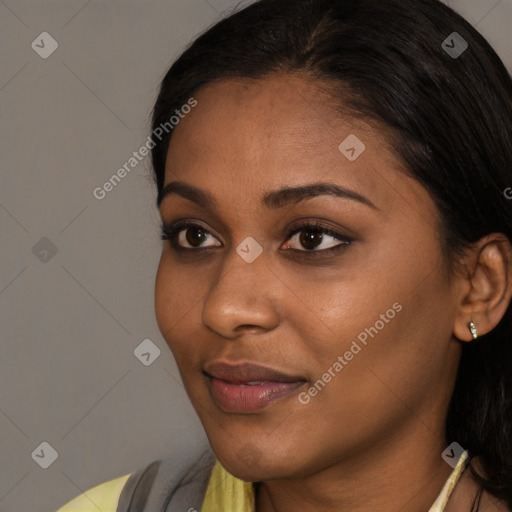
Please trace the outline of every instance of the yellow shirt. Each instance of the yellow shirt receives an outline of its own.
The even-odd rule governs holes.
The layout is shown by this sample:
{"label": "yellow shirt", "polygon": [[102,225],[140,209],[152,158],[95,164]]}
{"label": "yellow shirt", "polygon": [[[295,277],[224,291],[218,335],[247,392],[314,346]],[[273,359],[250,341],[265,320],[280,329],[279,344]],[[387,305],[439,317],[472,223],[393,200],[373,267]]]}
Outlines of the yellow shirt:
{"label": "yellow shirt", "polygon": [[[212,470],[201,512],[255,512],[255,496],[253,484],[236,478],[225,470],[217,459]],[[127,474],[100,484],[83,493],[62,507],[56,512],[96,512],[100,510],[104,512],[116,512],[120,492],[131,474]],[[450,496],[466,465],[468,454],[466,450],[462,455],[443,488],[440,494],[428,512],[443,512]]]}
{"label": "yellow shirt", "polygon": [[101,510],[103,512],[116,512],[120,493],[131,473],[100,484],[92,488],[81,494],[58,510],[57,512],[89,512]]}

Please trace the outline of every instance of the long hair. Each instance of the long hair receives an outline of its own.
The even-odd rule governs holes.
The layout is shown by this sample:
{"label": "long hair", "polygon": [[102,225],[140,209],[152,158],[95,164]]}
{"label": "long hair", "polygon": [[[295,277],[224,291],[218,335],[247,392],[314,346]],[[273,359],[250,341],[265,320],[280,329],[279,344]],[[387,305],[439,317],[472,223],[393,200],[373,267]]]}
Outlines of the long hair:
{"label": "long hair", "polygon": [[[201,88],[215,81],[238,77],[260,79],[272,74],[299,72],[326,86],[341,108],[360,118],[384,123],[393,134],[391,145],[404,164],[403,171],[423,185],[436,203],[441,219],[440,232],[447,270],[454,273],[458,258],[467,247],[488,233],[501,232],[512,240],[512,201],[505,192],[512,184],[512,80],[501,60],[485,39],[464,19],[438,0],[260,0],[218,22],[197,38],[172,65],[163,79],[152,117],[152,130],[158,129]],[[485,489],[512,506],[512,310],[511,304],[499,325],[476,342],[464,343],[455,386],[446,421],[447,442],[456,441],[473,455],[480,457],[486,477],[473,472]],[[165,160],[172,131],[160,129],[160,140],[152,149],[152,162],[159,203],[165,177]]]}

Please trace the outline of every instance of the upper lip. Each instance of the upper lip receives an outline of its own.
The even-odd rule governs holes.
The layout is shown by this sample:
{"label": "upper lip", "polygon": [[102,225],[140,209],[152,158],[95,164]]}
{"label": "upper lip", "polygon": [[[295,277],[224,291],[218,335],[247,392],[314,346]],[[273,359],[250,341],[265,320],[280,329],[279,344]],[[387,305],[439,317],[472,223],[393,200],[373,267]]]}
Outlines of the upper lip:
{"label": "upper lip", "polygon": [[217,378],[235,384],[243,384],[249,382],[259,382],[263,381],[276,382],[290,382],[307,381],[303,376],[291,375],[270,367],[263,366],[253,363],[247,362],[239,364],[233,364],[221,361],[208,363],[204,366],[204,371],[208,376]]}

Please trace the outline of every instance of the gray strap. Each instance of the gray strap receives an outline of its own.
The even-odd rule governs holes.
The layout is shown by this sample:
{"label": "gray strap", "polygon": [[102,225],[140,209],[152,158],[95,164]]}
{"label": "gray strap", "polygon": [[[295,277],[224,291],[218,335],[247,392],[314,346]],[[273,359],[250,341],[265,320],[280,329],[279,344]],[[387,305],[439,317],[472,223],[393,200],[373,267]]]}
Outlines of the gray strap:
{"label": "gray strap", "polygon": [[184,466],[175,455],[162,460],[155,461],[133,473],[127,481],[121,492],[116,512],[180,512],[195,511],[200,512],[213,466],[216,459],[209,446],[197,460]]}
{"label": "gray strap", "polygon": [[138,512],[144,510],[147,496],[153,483],[159,467],[162,461],[157,460],[142,468],[137,471],[130,476],[122,490],[118,504],[117,511],[130,512]]}
{"label": "gray strap", "polygon": [[[171,496],[167,498],[163,508],[158,512],[191,512],[195,511],[200,512],[203,503],[213,467],[216,459],[210,448],[203,452],[201,456],[192,464],[179,482],[179,484],[175,489]],[[162,476],[166,473],[164,469]]]}

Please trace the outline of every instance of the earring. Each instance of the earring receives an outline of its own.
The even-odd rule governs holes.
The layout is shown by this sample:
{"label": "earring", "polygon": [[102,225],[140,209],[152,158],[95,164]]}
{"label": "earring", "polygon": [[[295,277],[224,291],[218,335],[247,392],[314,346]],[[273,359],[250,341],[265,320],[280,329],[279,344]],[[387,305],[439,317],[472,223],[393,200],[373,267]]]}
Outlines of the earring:
{"label": "earring", "polygon": [[472,321],[471,321],[467,324],[473,338],[473,340],[476,340],[478,338],[478,334],[475,323]]}

